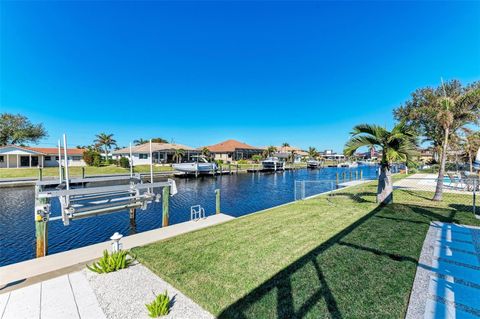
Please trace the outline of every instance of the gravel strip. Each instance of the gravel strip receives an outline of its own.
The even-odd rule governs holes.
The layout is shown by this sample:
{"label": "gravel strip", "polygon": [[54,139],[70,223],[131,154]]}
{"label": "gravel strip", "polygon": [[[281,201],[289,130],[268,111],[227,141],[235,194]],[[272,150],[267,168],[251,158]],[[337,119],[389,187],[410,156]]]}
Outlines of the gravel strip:
{"label": "gravel strip", "polygon": [[167,291],[170,298],[173,298],[173,305],[168,315],[160,318],[196,318],[200,319],[207,318],[215,318],[212,315],[172,286],[163,280],[139,263],[136,263],[128,268],[115,272],[107,274],[96,274],[86,269],[82,271],[86,277],[94,291],[97,297],[99,304],[108,319],[126,319],[149,318],[145,304],[154,300],[156,294],[163,293]]}

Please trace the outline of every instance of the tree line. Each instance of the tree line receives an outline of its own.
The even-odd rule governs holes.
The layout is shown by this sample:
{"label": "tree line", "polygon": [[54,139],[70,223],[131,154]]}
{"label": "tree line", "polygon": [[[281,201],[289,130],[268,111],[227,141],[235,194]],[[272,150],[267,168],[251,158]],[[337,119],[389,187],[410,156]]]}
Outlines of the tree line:
{"label": "tree line", "polygon": [[477,128],[480,123],[480,81],[464,85],[458,80],[452,80],[435,87],[426,87],[415,90],[406,102],[394,109],[393,116],[397,123],[394,128],[390,131],[378,125],[370,124],[361,124],[354,127],[350,139],[345,145],[344,154],[351,157],[360,147],[376,147],[380,149],[382,154],[377,193],[377,201],[381,203],[389,203],[392,199],[393,193],[390,167],[393,162],[403,162],[410,166],[414,166],[420,142],[428,142],[440,157],[439,169],[435,192],[432,201],[442,201],[444,179],[447,157],[450,150],[462,149],[468,157],[471,171],[472,158],[480,146],[480,135]]}

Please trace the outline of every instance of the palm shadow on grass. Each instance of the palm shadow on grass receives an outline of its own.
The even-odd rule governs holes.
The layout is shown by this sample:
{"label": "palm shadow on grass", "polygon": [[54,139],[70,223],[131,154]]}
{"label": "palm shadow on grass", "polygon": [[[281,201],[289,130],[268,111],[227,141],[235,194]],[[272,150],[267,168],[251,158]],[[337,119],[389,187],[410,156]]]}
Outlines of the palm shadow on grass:
{"label": "palm shadow on grass", "polygon": [[[400,317],[404,316],[423,241],[431,221],[458,222],[455,217],[456,209],[461,209],[466,207],[426,208],[418,205],[402,204],[393,204],[385,206],[380,206],[288,266],[235,302],[221,312],[217,318],[294,318],[317,317],[340,318],[364,316],[370,318],[379,317]],[[372,274],[371,278],[362,283],[355,282],[351,287],[344,280],[359,280],[354,271],[358,269],[358,277],[362,274]],[[357,304],[371,303],[363,309],[349,308],[349,300],[365,299]],[[312,266],[316,271],[311,271],[303,280],[298,277],[304,276]],[[382,273],[382,267],[395,273]],[[393,306],[388,305],[394,299]],[[338,266],[339,270],[331,269]],[[352,198],[357,198],[355,193]]]}
{"label": "palm shadow on grass", "polygon": [[[342,318],[341,312],[337,305],[336,300],[326,280],[321,267],[317,260],[317,256],[329,248],[336,244],[343,238],[359,226],[376,214],[382,208],[378,207],[327,241],[317,247],[296,261],[285,268],[270,279],[231,305],[219,314],[218,318],[253,318],[247,314],[250,307],[254,305],[266,295],[275,289],[277,292],[277,311],[276,318],[303,318],[308,311],[318,303],[322,298],[326,302],[329,315],[332,318]],[[291,278],[296,272],[308,265],[313,265],[317,274],[318,284],[318,288],[310,297],[305,300],[297,311],[295,310],[292,291]]]}

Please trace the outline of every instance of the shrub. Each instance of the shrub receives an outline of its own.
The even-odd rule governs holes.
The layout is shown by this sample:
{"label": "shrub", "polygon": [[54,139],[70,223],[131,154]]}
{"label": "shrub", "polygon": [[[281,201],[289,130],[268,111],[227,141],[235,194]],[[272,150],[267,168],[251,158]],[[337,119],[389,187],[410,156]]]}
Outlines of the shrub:
{"label": "shrub", "polygon": [[[83,152],[83,159],[88,166],[100,166],[101,158],[100,153],[92,149],[88,149]],[[97,163],[98,165],[95,164]]]}
{"label": "shrub", "polygon": [[166,290],[165,293],[157,295],[155,299],[149,304],[145,305],[148,310],[149,314],[150,317],[155,318],[166,315],[169,313],[170,309],[170,299],[168,295]]}
{"label": "shrub", "polygon": [[121,157],[119,160],[119,166],[123,168],[128,168],[130,167],[130,163],[129,159],[125,157]]}
{"label": "shrub", "polygon": [[99,153],[98,156],[95,156],[93,162],[93,166],[98,167],[102,166],[101,165],[101,157]]}
{"label": "shrub", "polygon": [[260,155],[254,155],[253,154],[252,159],[255,163],[257,163],[262,160],[262,156]]}
{"label": "shrub", "polygon": [[125,250],[121,250],[116,252],[110,253],[106,250],[104,250],[102,258],[97,262],[95,262],[91,265],[86,265],[87,268],[92,271],[98,273],[108,273],[122,269],[126,268],[136,259],[130,252]]}
{"label": "shrub", "polygon": [[237,164],[246,164],[249,162],[247,160],[243,159],[239,160],[238,159]]}

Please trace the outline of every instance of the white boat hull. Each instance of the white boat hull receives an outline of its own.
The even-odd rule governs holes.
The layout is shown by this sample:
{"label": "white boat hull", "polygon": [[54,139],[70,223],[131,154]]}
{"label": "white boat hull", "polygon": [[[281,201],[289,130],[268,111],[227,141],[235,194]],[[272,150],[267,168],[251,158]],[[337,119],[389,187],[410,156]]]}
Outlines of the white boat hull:
{"label": "white boat hull", "polygon": [[264,170],[283,170],[284,168],[284,163],[279,161],[277,160],[279,159],[269,159],[262,161],[262,166]]}
{"label": "white boat hull", "polygon": [[320,166],[320,162],[318,161],[313,160],[311,161],[307,161],[307,167],[310,168],[318,168]]}
{"label": "white boat hull", "polygon": [[216,164],[214,163],[181,163],[179,164],[173,164],[172,166],[175,170],[186,173],[208,173],[216,170]]}

